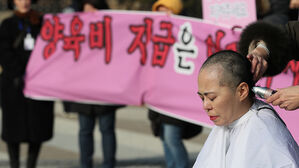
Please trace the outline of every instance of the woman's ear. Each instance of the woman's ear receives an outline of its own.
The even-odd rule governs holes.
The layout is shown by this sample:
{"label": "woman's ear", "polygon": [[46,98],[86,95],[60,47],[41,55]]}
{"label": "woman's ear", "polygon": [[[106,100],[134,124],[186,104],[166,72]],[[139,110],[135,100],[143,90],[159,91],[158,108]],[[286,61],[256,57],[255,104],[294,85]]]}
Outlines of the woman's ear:
{"label": "woman's ear", "polygon": [[241,83],[240,83],[236,90],[238,97],[239,95],[239,100],[241,101],[245,100],[248,96],[250,91],[249,88],[248,84],[244,82],[243,82]]}

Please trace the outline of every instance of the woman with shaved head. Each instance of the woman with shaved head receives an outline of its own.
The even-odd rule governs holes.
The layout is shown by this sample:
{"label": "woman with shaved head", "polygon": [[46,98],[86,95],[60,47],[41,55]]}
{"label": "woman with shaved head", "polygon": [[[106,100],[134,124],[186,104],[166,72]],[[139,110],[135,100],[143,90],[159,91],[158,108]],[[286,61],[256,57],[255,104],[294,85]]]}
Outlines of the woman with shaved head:
{"label": "woman with shaved head", "polygon": [[210,119],[215,125],[212,130],[201,151],[197,158],[194,168],[256,168],[260,167],[267,168],[271,167],[274,168],[299,168],[299,148],[289,131],[274,109],[269,105],[255,98],[251,90],[254,84],[253,75],[251,72],[251,65],[247,58],[233,51],[221,51],[208,58],[201,67],[198,77],[198,93],[203,102],[203,107]]}

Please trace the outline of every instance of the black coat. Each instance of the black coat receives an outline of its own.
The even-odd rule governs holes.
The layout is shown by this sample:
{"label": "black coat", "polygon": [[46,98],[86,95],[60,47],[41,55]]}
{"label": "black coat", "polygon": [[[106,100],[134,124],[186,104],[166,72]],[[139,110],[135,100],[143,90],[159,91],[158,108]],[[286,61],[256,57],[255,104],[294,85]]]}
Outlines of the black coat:
{"label": "black coat", "polygon": [[161,127],[163,123],[171,124],[182,128],[183,132],[182,137],[184,139],[188,139],[193,137],[197,135],[202,132],[202,126],[197,125],[181,120],[168,116],[162,114],[158,112],[151,109],[149,109],[148,118],[149,118],[151,122],[151,126],[152,132],[155,136],[162,136],[163,133]]}
{"label": "black coat", "polygon": [[124,107],[124,105],[106,105],[90,104],[67,101],[64,101],[63,103],[64,107],[64,111],[67,112],[79,112],[77,113],[93,116],[100,116],[105,115],[108,113],[114,112],[119,108]]}
{"label": "black coat", "polygon": [[28,32],[35,38],[36,38],[39,32],[41,24],[40,23],[41,19],[36,12],[31,11],[26,15],[21,15],[16,13],[11,17],[3,21],[0,28],[0,63],[3,68],[1,89],[2,117],[2,139],[7,142],[40,142],[51,139],[53,132],[53,102],[32,100],[24,97],[23,92],[25,70],[31,51],[24,50],[23,43],[25,37]]}
{"label": "black coat", "polygon": [[289,18],[289,11],[290,13],[289,6],[290,0],[269,0],[270,6],[270,10],[263,14],[258,11],[257,12],[257,16],[258,20],[262,20],[269,23],[279,24],[283,25],[286,24]]}

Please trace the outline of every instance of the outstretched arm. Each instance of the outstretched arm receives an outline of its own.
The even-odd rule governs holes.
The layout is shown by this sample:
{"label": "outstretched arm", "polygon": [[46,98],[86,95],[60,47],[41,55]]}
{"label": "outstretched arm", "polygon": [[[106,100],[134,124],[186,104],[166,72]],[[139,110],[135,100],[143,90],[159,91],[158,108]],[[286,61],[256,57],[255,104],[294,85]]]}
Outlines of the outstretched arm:
{"label": "outstretched arm", "polygon": [[265,100],[269,103],[273,104],[274,106],[278,106],[281,108],[288,110],[295,110],[299,108],[299,85],[295,86],[293,86],[281,89],[278,89],[277,92]]}

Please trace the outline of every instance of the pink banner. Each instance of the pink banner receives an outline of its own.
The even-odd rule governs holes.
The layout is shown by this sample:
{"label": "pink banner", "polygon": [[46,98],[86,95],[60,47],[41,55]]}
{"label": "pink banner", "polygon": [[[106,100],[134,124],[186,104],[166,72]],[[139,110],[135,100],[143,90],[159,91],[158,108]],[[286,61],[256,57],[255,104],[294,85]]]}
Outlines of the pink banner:
{"label": "pink banner", "polygon": [[[144,12],[101,11],[94,13],[85,13],[46,15],[40,35],[27,67],[25,94],[29,97],[41,99],[56,99],[95,103],[112,104],[145,105],[162,113],[191,122],[209,126],[213,125],[203,109],[201,101],[197,94],[197,76],[200,66],[211,53],[225,49],[235,50],[240,33],[225,27],[209,24],[202,20],[158,13]],[[295,118],[299,118],[299,113],[278,110],[285,120],[294,137],[299,141],[299,131],[296,125]],[[284,79],[283,83],[277,81],[281,78],[286,78],[291,82],[294,78],[293,74],[289,72],[273,79],[273,87],[292,85]]]}
{"label": "pink banner", "polygon": [[[257,84],[257,85],[264,86],[274,89],[287,87],[295,85],[294,86],[299,84],[299,61],[295,61],[293,60],[288,63],[288,64],[284,71],[280,74],[274,77],[270,77],[261,79]],[[292,111],[281,110],[277,105],[276,107],[274,107],[284,121],[286,122],[287,126],[296,140],[299,145],[299,126],[298,121],[299,113],[299,109]]]}
{"label": "pink banner", "polygon": [[256,5],[254,0],[204,0],[202,1],[203,5],[203,19],[208,20],[218,24],[225,24],[233,26],[239,26],[244,27],[250,23],[256,20]]}

